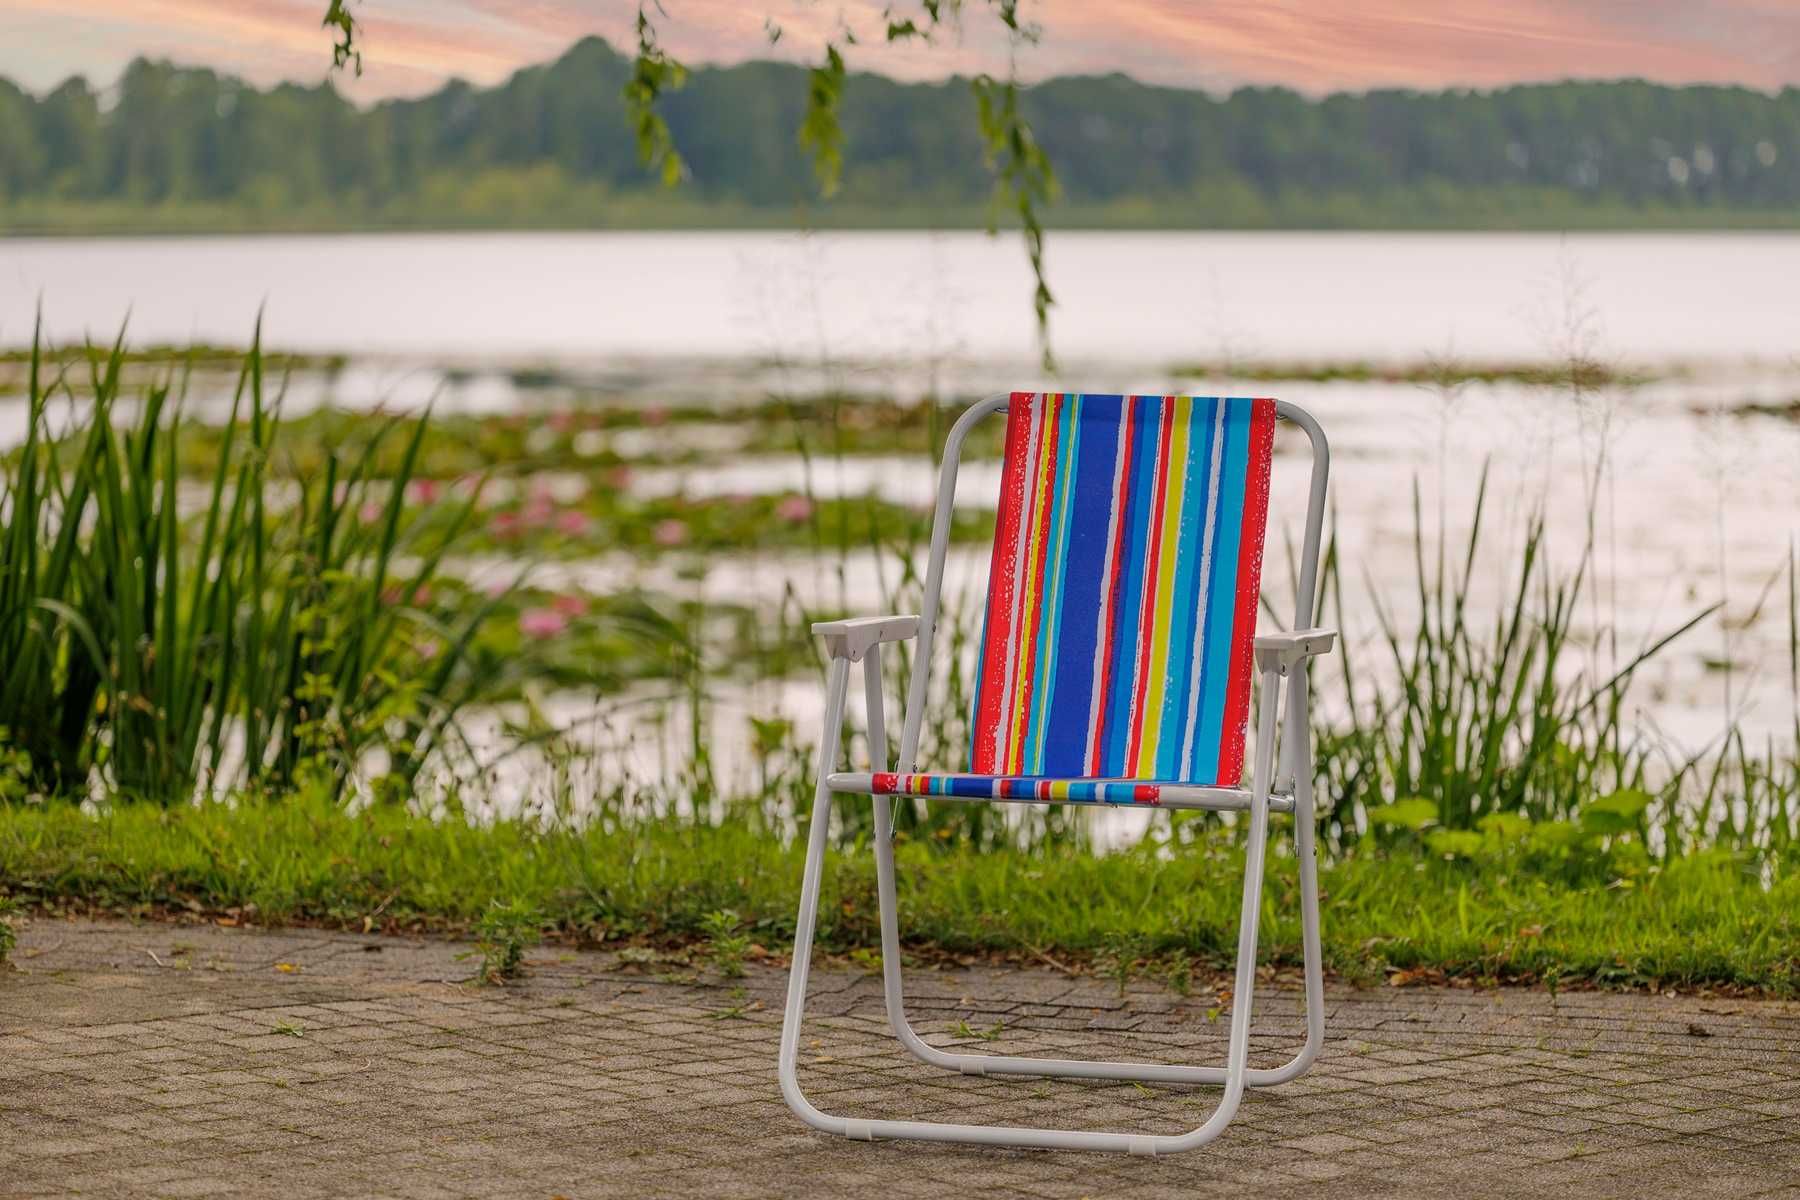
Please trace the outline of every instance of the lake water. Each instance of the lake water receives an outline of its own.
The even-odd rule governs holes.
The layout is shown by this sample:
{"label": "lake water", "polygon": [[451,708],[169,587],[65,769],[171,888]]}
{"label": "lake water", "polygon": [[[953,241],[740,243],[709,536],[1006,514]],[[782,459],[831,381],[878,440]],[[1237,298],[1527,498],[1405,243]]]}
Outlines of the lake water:
{"label": "lake water", "polygon": [[[47,327],[57,339],[111,338],[128,312],[137,341],[241,343],[259,306],[265,306],[269,341],[287,348],[413,356],[603,359],[611,356],[709,358],[827,353],[848,362],[954,354],[980,361],[1030,359],[1034,336],[1024,255],[1016,238],[968,233],[582,233],[0,240],[0,344],[26,340],[40,298]],[[1628,234],[1052,233],[1048,253],[1056,348],[1067,361],[1111,364],[1153,375],[1171,360],[1198,358],[1406,358],[1449,353],[1478,358],[1536,358],[1556,350],[1570,301],[1595,314],[1608,351],[1628,359],[1791,362],[1800,348],[1800,237],[1792,234]]]}
{"label": "lake water", "polygon": [[[1527,514],[1546,512],[1552,552],[1568,560],[1588,534],[1587,478],[1604,455],[1596,603],[1580,620],[1581,638],[1633,647],[1721,596],[1727,605],[1646,672],[1633,698],[1640,721],[1676,760],[1707,745],[1734,719],[1755,738],[1792,736],[1783,584],[1769,606],[1756,605],[1800,533],[1800,235],[1783,234],[1608,235],[1052,233],[1053,343],[1066,373],[1047,381],[1037,360],[1023,253],[1016,239],[967,234],[630,233],[0,240],[0,347],[26,342],[39,305],[51,338],[111,340],[128,313],[133,343],[244,343],[259,305],[269,346],[351,355],[347,370],[295,379],[289,403],[415,406],[435,396],[444,410],[522,412],[560,401],[514,376],[518,367],[553,364],[591,393],[642,401],[707,393],[727,402],[827,384],[855,391],[960,396],[1051,381],[1068,388],[1276,393],[1317,413],[1334,440],[1334,503],[1347,566],[1346,631],[1354,643],[1375,638],[1373,593],[1407,616],[1415,479],[1433,518],[1441,499],[1452,544],[1461,538],[1483,464],[1491,468],[1493,563],[1470,584],[1474,606],[1497,603]],[[1436,391],[1393,382],[1234,382],[1232,364],[1308,361],[1556,362],[1575,355],[1662,373],[1655,383],[1583,395],[1497,382]],[[777,600],[786,586],[867,607],[879,602],[876,562],[854,559],[843,579],[804,557],[713,564],[703,585],[673,566],[609,558],[545,569],[586,588],[700,586],[715,599]],[[727,494],[795,487],[923,502],[933,486],[928,463],[897,458],[834,464],[726,457],[694,468],[637,472],[631,486],[647,493]],[[1290,531],[1303,506],[1305,461],[1291,444],[1277,461],[1274,521]],[[816,720],[814,680],[730,699],[744,713],[780,708]],[[992,504],[993,470],[975,468],[963,482],[966,502]],[[1221,365],[1202,378],[1173,369],[1195,361]],[[17,417],[0,401],[0,443]]]}

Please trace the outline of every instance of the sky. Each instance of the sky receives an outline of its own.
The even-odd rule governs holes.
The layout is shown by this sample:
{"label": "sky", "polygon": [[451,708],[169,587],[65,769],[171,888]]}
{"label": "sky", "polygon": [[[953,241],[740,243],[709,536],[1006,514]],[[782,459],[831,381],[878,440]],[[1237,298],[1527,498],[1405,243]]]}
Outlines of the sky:
{"label": "sky", "polygon": [[[861,38],[848,54],[850,67],[911,79],[1006,69],[1011,53],[1027,80],[1064,74],[1122,72],[1151,83],[1222,90],[1248,83],[1287,85],[1311,93],[1379,87],[1482,87],[1568,78],[1642,77],[1669,83],[1731,83],[1769,91],[1800,84],[1800,0],[1021,0],[1021,12],[1040,29],[1037,42],[1013,50],[989,0],[964,0],[959,27],[929,47],[897,48],[881,44],[883,10],[917,11],[915,0],[664,0],[655,20],[668,50],[687,63],[730,63],[761,57],[813,60],[828,36],[846,27]],[[263,86],[286,80],[315,83],[327,74],[330,38],[319,26],[327,0],[3,0],[0,4],[0,74],[38,93],[77,73],[104,87],[137,55],[211,67]],[[553,58],[582,35],[597,34],[622,47],[630,41],[636,0],[352,0],[365,29],[364,74],[339,81],[346,94],[361,102],[431,91],[453,76],[490,85],[522,66]]]}

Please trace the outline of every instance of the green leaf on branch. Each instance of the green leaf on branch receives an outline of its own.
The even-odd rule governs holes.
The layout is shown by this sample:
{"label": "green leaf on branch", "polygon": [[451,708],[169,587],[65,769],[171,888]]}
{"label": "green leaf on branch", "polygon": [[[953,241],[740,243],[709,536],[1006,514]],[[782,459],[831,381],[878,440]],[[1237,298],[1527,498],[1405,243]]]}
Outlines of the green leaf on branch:
{"label": "green leaf on branch", "polygon": [[1368,815],[1371,825],[1384,828],[1409,830],[1416,832],[1436,822],[1439,816],[1437,803],[1427,799],[1414,797],[1369,809]]}
{"label": "green leaf on branch", "polygon": [[1474,858],[1484,850],[1485,840],[1481,834],[1464,830],[1433,830],[1425,835],[1426,847],[1430,853],[1446,858]]}
{"label": "green leaf on branch", "polygon": [[688,174],[687,165],[674,144],[668,125],[656,108],[660,96],[684,86],[688,69],[663,51],[644,6],[640,3],[635,24],[637,47],[632,71],[622,91],[635,129],[640,161],[658,172],[665,187],[676,187]]}
{"label": "green leaf on branch", "polygon": [[1634,832],[1638,829],[1641,816],[1654,797],[1640,789],[1621,789],[1592,801],[1582,809],[1580,820],[1583,830],[1593,834],[1608,836]]}
{"label": "green leaf on branch", "polygon": [[350,0],[331,0],[321,26],[333,30],[333,70],[340,70],[347,64],[352,65],[355,76],[360,76],[362,72],[362,54],[355,44],[359,26],[349,7]]}
{"label": "green leaf on branch", "polygon": [[807,109],[798,133],[799,143],[811,152],[815,171],[823,196],[829,197],[835,194],[841,182],[844,138],[838,114],[846,77],[844,60],[836,44],[827,43],[825,64],[809,71],[809,87]]}

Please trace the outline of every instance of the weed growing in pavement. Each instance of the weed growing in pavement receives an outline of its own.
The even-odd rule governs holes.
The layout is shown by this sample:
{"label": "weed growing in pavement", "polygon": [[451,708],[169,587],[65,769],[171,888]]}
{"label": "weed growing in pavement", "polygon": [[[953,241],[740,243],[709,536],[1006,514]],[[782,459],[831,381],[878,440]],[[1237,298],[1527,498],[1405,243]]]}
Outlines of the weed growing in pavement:
{"label": "weed growing in pavement", "polygon": [[482,985],[499,984],[522,975],[524,951],[539,942],[544,921],[543,913],[527,903],[517,900],[503,904],[493,900],[475,925],[476,948],[457,955],[459,960],[480,956],[475,982]]}

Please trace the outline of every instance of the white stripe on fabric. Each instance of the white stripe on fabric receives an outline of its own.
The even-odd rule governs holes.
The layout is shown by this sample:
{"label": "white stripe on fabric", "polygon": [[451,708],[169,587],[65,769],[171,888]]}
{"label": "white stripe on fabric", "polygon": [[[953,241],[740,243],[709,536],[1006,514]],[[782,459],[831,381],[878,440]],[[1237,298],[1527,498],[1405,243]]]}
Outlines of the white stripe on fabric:
{"label": "white stripe on fabric", "polygon": [[1084,762],[1093,765],[1103,703],[1101,684],[1105,662],[1107,636],[1111,618],[1111,565],[1117,549],[1123,509],[1117,500],[1126,465],[1126,435],[1131,407],[1127,399],[1121,401],[1120,424],[1116,440],[1115,465],[1108,502],[1113,506],[1109,516],[1105,556],[1102,560],[1103,574],[1100,601],[1101,605],[1096,631],[1087,743],[1084,749]]}
{"label": "white stripe on fabric", "polygon": [[1206,639],[1205,632],[1210,590],[1214,535],[1221,482],[1226,404],[1222,398],[1213,401],[1216,410],[1208,475],[1206,507],[1203,514],[1204,534],[1197,583],[1199,605],[1197,611],[1188,700],[1188,711],[1180,767],[1184,775],[1191,771],[1200,705],[1199,700]]}

